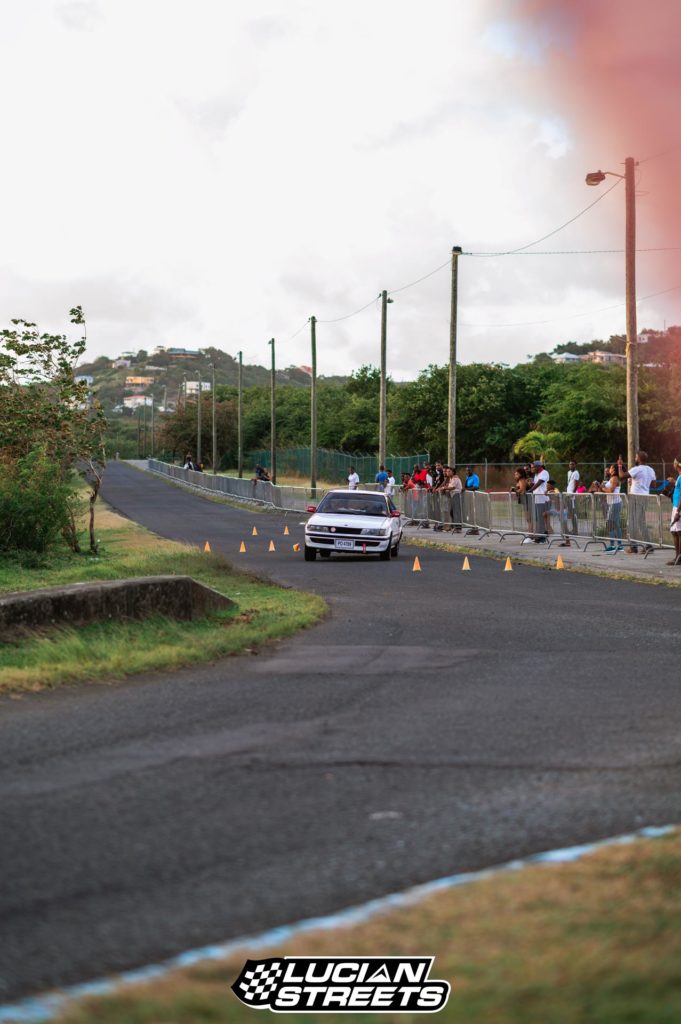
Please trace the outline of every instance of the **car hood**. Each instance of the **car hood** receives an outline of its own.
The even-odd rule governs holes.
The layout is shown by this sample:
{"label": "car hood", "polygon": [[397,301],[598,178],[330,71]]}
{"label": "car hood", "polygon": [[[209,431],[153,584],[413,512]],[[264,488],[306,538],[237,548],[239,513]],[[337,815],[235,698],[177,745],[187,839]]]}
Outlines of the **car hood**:
{"label": "car hood", "polygon": [[308,520],[308,526],[317,526],[353,528],[358,531],[371,528],[378,529],[384,529],[389,526],[391,521],[390,517],[371,515],[372,516],[314,513]]}

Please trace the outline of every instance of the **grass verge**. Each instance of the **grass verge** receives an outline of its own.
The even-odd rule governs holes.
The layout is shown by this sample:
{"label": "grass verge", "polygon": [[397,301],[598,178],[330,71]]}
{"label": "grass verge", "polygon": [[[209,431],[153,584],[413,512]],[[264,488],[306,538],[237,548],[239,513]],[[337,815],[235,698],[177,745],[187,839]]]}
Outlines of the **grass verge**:
{"label": "grass verge", "polygon": [[166,574],[189,575],[235,600],[236,607],[190,623],[156,617],[142,621],[110,622],[75,628],[61,628],[0,645],[0,694],[32,691],[65,683],[111,679],[154,669],[173,669],[234,654],[267,641],[284,637],[316,622],[326,613],[326,603],[315,595],[285,589],[235,570],[225,558],[161,538],[103,507],[98,512],[99,557],[72,554],[64,546],[45,557],[4,557],[0,563],[0,593],[80,582]]}
{"label": "grass verge", "polygon": [[[310,933],[277,949],[257,951],[256,957],[291,955],[436,955],[431,976],[451,981],[450,1003],[436,1017],[441,1024],[671,1024],[681,1019],[681,930],[678,926],[681,907],[681,831],[660,838],[605,848],[571,864],[531,866],[439,893],[412,907],[387,913],[356,927]],[[258,1012],[239,1003],[229,989],[248,954],[241,957],[204,964],[110,996],[74,1004],[58,1021],[63,1024],[251,1024]],[[358,1013],[350,1015],[306,1013],[286,1015],[291,1024],[309,1024],[314,1021],[404,1024],[424,1019],[421,1015]]]}

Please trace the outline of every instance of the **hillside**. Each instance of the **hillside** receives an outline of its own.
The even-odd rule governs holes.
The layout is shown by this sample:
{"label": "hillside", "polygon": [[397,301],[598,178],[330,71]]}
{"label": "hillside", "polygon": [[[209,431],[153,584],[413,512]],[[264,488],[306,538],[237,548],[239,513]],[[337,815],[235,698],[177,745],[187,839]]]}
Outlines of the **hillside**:
{"label": "hillside", "polygon": [[[143,391],[146,395],[152,396],[158,405],[163,405],[165,399],[169,407],[175,406],[185,376],[188,381],[197,381],[199,372],[204,383],[212,380],[212,363],[214,363],[216,384],[237,386],[238,380],[238,360],[229,354],[215,348],[206,348],[196,357],[184,359],[173,358],[166,352],[148,353],[141,349],[130,361],[130,367],[114,367],[114,360],[104,357],[78,365],[77,374],[92,376],[94,380],[93,390],[107,411],[122,404],[124,396],[132,392],[124,387],[127,376],[154,377],[154,383]],[[270,385],[270,369],[259,365],[243,364],[243,387]],[[277,384],[309,387],[310,376],[299,367],[290,367],[276,371]],[[322,379],[339,384],[346,382],[347,377],[331,377]]]}

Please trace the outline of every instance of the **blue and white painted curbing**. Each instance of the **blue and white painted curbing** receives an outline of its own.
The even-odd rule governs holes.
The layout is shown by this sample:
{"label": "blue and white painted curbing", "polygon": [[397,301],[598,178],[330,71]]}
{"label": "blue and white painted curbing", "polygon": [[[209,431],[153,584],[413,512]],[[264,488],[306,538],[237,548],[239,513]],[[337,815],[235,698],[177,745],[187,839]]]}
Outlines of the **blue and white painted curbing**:
{"label": "blue and white painted curbing", "polygon": [[205,961],[223,959],[237,952],[247,953],[280,945],[304,933],[358,925],[380,913],[412,905],[436,892],[489,878],[499,873],[518,870],[534,864],[557,864],[575,862],[586,855],[609,846],[629,844],[641,838],[657,838],[675,831],[676,825],[645,827],[635,832],[585,844],[535,854],[500,865],[477,871],[455,874],[413,887],[400,893],[390,894],[327,916],[306,919],[290,925],[277,927],[255,936],[246,936],[221,944],[192,949],[164,961],[128,971],[119,975],[72,986],[53,992],[0,1006],[0,1024],[41,1024],[52,1019],[71,1002],[89,997],[109,995],[122,987],[143,983],[168,974],[176,969],[190,967]]}

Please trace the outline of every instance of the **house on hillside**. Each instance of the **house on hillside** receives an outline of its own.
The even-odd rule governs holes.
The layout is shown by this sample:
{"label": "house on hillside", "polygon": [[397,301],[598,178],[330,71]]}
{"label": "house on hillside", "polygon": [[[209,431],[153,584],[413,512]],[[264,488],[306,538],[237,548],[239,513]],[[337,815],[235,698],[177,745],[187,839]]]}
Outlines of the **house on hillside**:
{"label": "house on hillside", "polygon": [[129,358],[125,358],[121,357],[113,361],[112,365],[114,369],[130,368],[131,364],[131,360]]}
{"label": "house on hillside", "polygon": [[626,366],[626,355],[608,351],[596,350],[586,354],[582,361],[595,363],[600,365],[613,366],[613,365]]}
{"label": "house on hillside", "polygon": [[190,350],[185,348],[173,347],[165,349],[165,352],[170,358],[179,360],[199,358],[201,354],[201,350]]}
{"label": "house on hillside", "polygon": [[[196,397],[199,392],[199,381],[187,381],[186,383],[186,389],[185,391],[186,397]],[[211,391],[211,381],[201,381],[201,393],[207,392]]]}
{"label": "house on hillside", "polygon": [[134,410],[144,406],[151,406],[153,402],[152,397],[139,394],[135,394],[124,397],[123,402],[123,406],[128,409]]}

